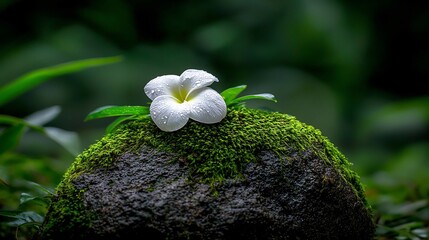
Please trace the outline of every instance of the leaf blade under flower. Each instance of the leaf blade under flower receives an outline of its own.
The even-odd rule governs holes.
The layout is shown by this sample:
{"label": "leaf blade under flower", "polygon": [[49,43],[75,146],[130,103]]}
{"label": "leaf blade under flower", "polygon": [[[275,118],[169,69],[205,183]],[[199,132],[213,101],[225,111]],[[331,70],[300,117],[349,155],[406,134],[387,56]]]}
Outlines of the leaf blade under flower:
{"label": "leaf blade under flower", "polygon": [[89,113],[85,119],[85,121],[101,118],[112,117],[122,116],[135,115],[145,115],[149,114],[149,107],[143,106],[105,106],[96,109],[90,113]]}
{"label": "leaf blade under flower", "polygon": [[118,118],[110,124],[107,127],[105,132],[108,134],[112,132],[122,123],[129,120],[137,119],[137,116],[133,115],[129,116],[122,116]]}
{"label": "leaf blade under flower", "polygon": [[240,85],[238,86],[229,88],[220,93],[220,95],[224,98],[226,105],[230,105],[228,104],[233,101],[239,94],[247,88],[247,85]]}
{"label": "leaf blade under flower", "polygon": [[239,104],[244,102],[248,100],[259,99],[263,100],[267,100],[275,102],[277,102],[277,101],[274,95],[269,93],[264,93],[260,94],[248,95],[237,98],[230,102],[229,106],[231,106]]}

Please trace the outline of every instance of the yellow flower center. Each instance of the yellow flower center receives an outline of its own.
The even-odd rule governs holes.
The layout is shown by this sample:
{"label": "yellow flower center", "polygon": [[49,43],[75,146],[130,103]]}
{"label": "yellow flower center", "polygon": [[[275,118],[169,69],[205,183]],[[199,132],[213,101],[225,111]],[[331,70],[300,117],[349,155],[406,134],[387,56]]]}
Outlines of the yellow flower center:
{"label": "yellow flower center", "polygon": [[188,100],[190,99],[188,99],[189,95],[188,97],[188,92],[183,88],[180,87],[176,89],[173,92],[173,97],[175,97],[178,101],[179,103],[183,103]]}

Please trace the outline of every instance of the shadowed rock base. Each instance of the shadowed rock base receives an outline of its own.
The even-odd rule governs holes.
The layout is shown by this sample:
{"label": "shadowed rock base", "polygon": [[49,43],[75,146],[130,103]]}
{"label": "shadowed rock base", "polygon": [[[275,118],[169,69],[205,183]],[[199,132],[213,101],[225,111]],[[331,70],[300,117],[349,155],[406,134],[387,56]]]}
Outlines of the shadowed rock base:
{"label": "shadowed rock base", "polygon": [[374,226],[367,208],[348,183],[338,174],[337,170],[320,159],[310,150],[299,153],[292,152],[283,160],[271,151],[260,151],[257,157],[257,161],[246,164],[239,179],[227,179],[213,192],[209,185],[187,179],[190,175],[188,166],[173,160],[178,158],[174,155],[145,146],[139,151],[134,153],[128,152],[122,155],[110,167],[97,169],[89,173],[84,173],[71,181],[76,191],[69,193],[63,191],[51,204],[59,204],[70,205],[75,204],[76,194],[81,193],[82,208],[77,209],[85,215],[91,216],[89,220],[76,220],[80,213],[62,216],[48,213],[45,223],[36,239],[228,239],[331,239],[372,239]]}

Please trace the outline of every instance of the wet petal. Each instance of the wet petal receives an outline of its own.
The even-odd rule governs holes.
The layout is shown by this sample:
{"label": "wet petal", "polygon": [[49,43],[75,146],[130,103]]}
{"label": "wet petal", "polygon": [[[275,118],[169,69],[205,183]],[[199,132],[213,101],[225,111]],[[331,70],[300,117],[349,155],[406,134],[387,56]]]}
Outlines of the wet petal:
{"label": "wet petal", "polygon": [[211,88],[205,87],[206,88],[199,89],[193,92],[189,97],[188,103],[190,112],[189,113],[189,117],[194,120],[199,122],[208,124],[220,122],[226,115],[227,110],[225,102],[221,95],[217,92]]}
{"label": "wet petal", "polygon": [[176,75],[163,75],[165,76],[160,76],[155,78],[148,82],[144,88],[144,90],[147,96],[152,100],[159,96],[166,95],[172,95],[175,89],[179,89],[180,85],[179,81],[180,77]]}
{"label": "wet petal", "polygon": [[187,104],[179,103],[178,100],[171,96],[167,95],[163,95],[158,97],[154,99],[150,107],[150,114],[152,119],[159,128],[164,131],[169,132],[175,131],[181,128],[186,125],[186,124],[189,119],[188,112],[189,112]]}
{"label": "wet petal", "polygon": [[207,72],[202,70],[188,69],[181,74],[180,79],[181,87],[184,91],[188,93],[188,95],[194,91],[194,90],[199,89],[206,87],[210,85],[214,82],[219,80],[216,77],[211,74]]}

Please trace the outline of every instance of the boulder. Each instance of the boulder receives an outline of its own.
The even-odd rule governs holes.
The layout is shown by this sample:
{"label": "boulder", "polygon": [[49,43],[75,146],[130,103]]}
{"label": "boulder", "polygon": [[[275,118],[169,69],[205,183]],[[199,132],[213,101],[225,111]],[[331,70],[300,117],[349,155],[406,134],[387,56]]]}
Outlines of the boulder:
{"label": "boulder", "polygon": [[367,203],[358,177],[350,168],[350,163],[320,131],[285,114],[239,108],[229,110],[226,118],[218,124],[206,125],[191,121],[181,130],[171,133],[160,131],[150,119],[130,122],[103,138],[81,154],[66,173],[51,204],[37,239],[188,239],[372,239],[374,230],[370,208]]}

